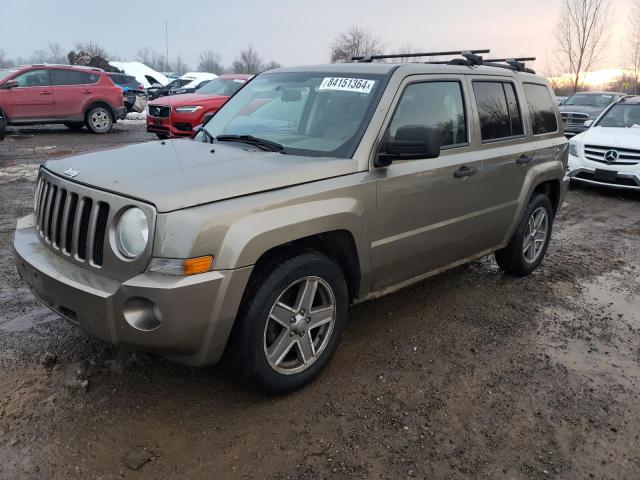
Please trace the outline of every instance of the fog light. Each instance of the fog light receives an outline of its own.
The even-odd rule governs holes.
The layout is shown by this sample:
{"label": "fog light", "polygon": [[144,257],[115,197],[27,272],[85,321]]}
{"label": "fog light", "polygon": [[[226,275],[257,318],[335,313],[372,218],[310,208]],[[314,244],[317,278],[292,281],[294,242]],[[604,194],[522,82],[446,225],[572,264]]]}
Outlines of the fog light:
{"label": "fog light", "polygon": [[125,302],[123,312],[125,319],[129,325],[138,330],[143,331],[150,331],[154,330],[160,326],[162,322],[160,312],[156,305],[151,301],[147,299],[139,297],[134,297],[129,299]]}

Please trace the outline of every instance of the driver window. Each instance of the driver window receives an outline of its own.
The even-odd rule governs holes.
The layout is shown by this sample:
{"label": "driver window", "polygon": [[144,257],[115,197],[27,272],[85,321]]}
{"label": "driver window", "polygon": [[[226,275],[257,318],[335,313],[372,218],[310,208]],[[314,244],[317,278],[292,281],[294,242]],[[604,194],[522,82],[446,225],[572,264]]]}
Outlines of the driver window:
{"label": "driver window", "polygon": [[18,83],[19,87],[35,87],[50,86],[49,78],[47,70],[43,69],[38,69],[36,70],[31,70],[15,77],[14,80]]}
{"label": "driver window", "polygon": [[449,147],[468,143],[466,115],[463,100],[461,83],[454,81],[432,82],[414,83],[409,85],[404,91],[389,127],[389,135],[394,138],[399,127],[416,125],[439,128],[442,136],[442,147]]}

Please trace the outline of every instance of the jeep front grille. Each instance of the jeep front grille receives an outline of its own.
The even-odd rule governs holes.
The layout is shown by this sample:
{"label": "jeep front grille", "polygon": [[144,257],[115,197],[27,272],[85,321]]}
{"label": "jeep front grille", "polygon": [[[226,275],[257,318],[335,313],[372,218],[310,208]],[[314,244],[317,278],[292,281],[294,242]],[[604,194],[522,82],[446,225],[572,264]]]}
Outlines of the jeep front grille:
{"label": "jeep front grille", "polygon": [[108,216],[110,208],[107,203],[83,196],[51,181],[41,177],[37,185],[36,204],[36,225],[39,233],[43,240],[52,246],[54,250],[59,250],[66,255],[72,255],[78,260],[100,267],[103,263],[105,238]]}
{"label": "jeep front grille", "polygon": [[170,116],[171,111],[171,107],[167,106],[161,106],[151,105],[153,106],[149,106],[149,114],[151,117],[155,117],[166,118]]}
{"label": "jeep front grille", "polygon": [[[156,217],[155,207],[142,201],[84,185],[62,177],[42,168],[37,182],[35,200],[34,225],[41,243],[56,255],[70,262],[114,279],[126,280],[145,271],[151,255]],[[146,215],[149,225],[149,242],[146,249],[138,258],[130,259],[122,256],[113,248],[111,239],[115,234],[115,226],[123,212],[132,207],[140,208]]]}

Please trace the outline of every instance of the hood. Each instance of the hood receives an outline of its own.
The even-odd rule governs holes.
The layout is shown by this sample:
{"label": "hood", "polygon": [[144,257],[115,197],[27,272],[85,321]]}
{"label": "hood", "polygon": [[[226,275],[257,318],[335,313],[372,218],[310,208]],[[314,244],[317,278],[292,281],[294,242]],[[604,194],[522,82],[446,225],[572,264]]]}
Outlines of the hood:
{"label": "hood", "polygon": [[149,105],[169,106],[173,107],[193,105],[208,105],[218,103],[222,104],[229,98],[228,96],[212,95],[194,93],[192,94],[184,94],[167,96],[159,98],[149,102]]}
{"label": "hood", "polygon": [[584,113],[589,114],[592,118],[598,115],[607,107],[587,106],[583,106],[577,105],[579,106],[569,105],[561,105],[559,108],[561,112]]}
{"label": "hood", "polygon": [[79,172],[72,181],[145,201],[154,204],[159,212],[166,212],[203,204],[353,173],[357,172],[357,162],[352,159],[340,159],[324,157],[310,157],[251,150],[225,144],[211,144],[190,140],[173,140],[132,145],[68,157],[63,159],[48,161],[44,167],[63,178],[70,180],[64,173],[68,168]]}
{"label": "hood", "polygon": [[579,135],[575,136],[572,140],[576,140],[585,144],[597,146],[640,150],[640,127],[622,128],[603,127],[595,126]]}

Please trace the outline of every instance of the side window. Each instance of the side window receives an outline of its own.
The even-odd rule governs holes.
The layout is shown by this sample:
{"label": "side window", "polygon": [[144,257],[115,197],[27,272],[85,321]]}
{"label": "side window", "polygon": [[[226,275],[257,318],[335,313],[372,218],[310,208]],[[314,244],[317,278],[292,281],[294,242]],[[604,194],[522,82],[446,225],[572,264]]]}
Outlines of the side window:
{"label": "side window", "polygon": [[31,70],[20,75],[19,75],[13,79],[18,83],[19,87],[37,87],[48,86],[50,85],[48,72],[44,69],[39,69],[35,70]]}
{"label": "side window", "polygon": [[58,86],[88,84],[96,83],[99,79],[99,75],[86,72],[81,72],[76,70],[58,69],[52,69],[52,85]]}
{"label": "side window", "polygon": [[513,84],[506,82],[494,82],[474,81],[473,86],[480,121],[482,141],[488,141],[523,135],[522,117]]}
{"label": "side window", "polygon": [[553,133],[558,131],[558,126],[554,104],[547,87],[539,84],[524,83],[523,85],[526,98],[529,108],[533,132],[534,136],[548,133]]}
{"label": "side window", "polygon": [[442,136],[442,147],[464,144],[468,142],[466,117],[461,84],[456,81],[437,81],[433,82],[415,83],[409,85],[404,91],[389,127],[390,137],[395,137],[398,128],[405,126],[418,125],[440,128]]}

